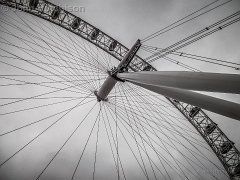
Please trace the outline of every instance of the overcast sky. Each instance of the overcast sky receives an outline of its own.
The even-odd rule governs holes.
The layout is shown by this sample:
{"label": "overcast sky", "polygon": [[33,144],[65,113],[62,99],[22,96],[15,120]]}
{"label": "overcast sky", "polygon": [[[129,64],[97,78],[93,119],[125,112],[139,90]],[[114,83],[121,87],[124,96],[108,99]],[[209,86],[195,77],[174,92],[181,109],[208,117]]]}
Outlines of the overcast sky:
{"label": "overcast sky", "polygon": [[[130,48],[137,39],[141,39],[163,28],[181,18],[214,1],[212,0],[116,0],[49,0],[68,10],[81,8],[82,12],[72,12]],[[93,136],[88,146],[76,173],[76,179],[92,179],[96,146],[97,134],[99,134],[96,169],[96,179],[108,180],[116,178],[116,170],[104,125],[103,120],[109,118],[114,121],[114,101],[110,99],[109,112],[99,118],[98,113],[100,107],[98,103],[94,108],[94,112],[86,119],[87,123],[71,139],[40,179],[70,179],[95,120],[102,120],[97,131],[97,124],[93,131]],[[149,100],[151,104],[147,105],[140,99],[142,103],[140,107],[152,109],[161,106],[160,113],[167,113],[172,116],[168,120],[178,125],[178,131],[185,133],[180,127],[189,129],[188,133],[199,143],[197,146],[209,161],[201,157],[201,153],[196,155],[204,165],[197,166],[198,162],[193,155],[177,142],[187,145],[194,152],[199,153],[187,140],[170,132],[163,128],[160,134],[162,140],[159,144],[163,143],[158,149],[161,153],[161,164],[152,150],[147,148],[149,155],[161,170],[155,169],[158,179],[165,177],[169,180],[168,173],[172,179],[179,179],[178,173],[173,170],[177,165],[164,148],[164,143],[177,161],[182,162],[181,166],[186,165],[183,169],[190,179],[215,179],[214,176],[221,180],[225,180],[226,176],[216,168],[211,162],[222,168],[221,164],[211,151],[206,143],[196,134],[196,130],[172,107],[163,98],[159,99]],[[96,102],[95,97],[91,96],[93,101],[84,106],[73,110],[65,119],[66,121],[60,123],[42,136],[37,142],[26,148],[0,168],[0,180],[26,180],[35,179],[53,157],[74,129]],[[82,39],[44,21],[19,12],[17,14],[1,9],[1,14],[9,15],[1,17],[1,42],[0,47],[24,58],[30,59],[30,56],[13,46],[4,44],[6,39],[23,47],[30,48],[20,41],[4,33],[6,26],[12,32],[23,38],[28,37],[3,23],[12,17],[21,22],[20,18],[26,18],[26,22],[34,24],[34,28],[40,27],[44,29],[38,29],[40,33],[47,32],[52,35],[49,39],[57,37],[56,41],[66,47],[67,51],[71,52],[75,48],[81,50],[81,46],[87,46],[87,50],[92,50],[92,55],[98,59],[104,57],[113,62],[106,68],[111,69],[110,65],[118,62],[104,52],[100,52],[101,56],[97,56],[98,50]],[[240,63],[240,39],[239,32],[240,26],[239,22],[225,29],[180,50],[184,52],[209,57]],[[145,43],[147,45],[164,48],[190,35],[239,10],[240,6],[240,0],[233,1],[184,25]],[[46,122],[0,137],[0,162],[3,162],[57,119],[62,116],[58,115]],[[76,105],[77,101],[61,104],[32,111],[1,116],[0,120],[2,124],[0,134],[22,126]],[[147,179],[139,166],[124,139],[123,135],[119,135],[119,151],[127,179]],[[240,122],[206,111],[235,145],[240,149]],[[47,88],[37,86],[29,87],[16,86],[11,88],[1,87],[1,97],[29,97],[49,91]],[[179,59],[183,62],[202,71],[211,72],[240,73],[233,69],[189,60]],[[15,105],[0,108],[0,113],[2,114],[23,108],[28,108],[58,101],[54,100],[20,102]],[[187,70],[160,59],[152,64],[159,70]],[[145,159],[146,167],[150,179],[155,179],[151,170],[151,164],[147,160],[148,156],[141,150],[142,154],[137,155],[138,160]],[[215,93],[206,93],[214,96],[240,103],[240,96]],[[9,74],[13,73],[20,74],[21,70],[0,64],[0,74]],[[134,140],[128,133],[122,124],[123,131],[136,154],[139,147],[134,144]],[[14,65],[40,73],[41,70],[17,61]],[[129,116],[121,112],[125,108],[124,103],[120,98],[118,113],[126,120]],[[120,88],[127,88],[120,95],[133,95],[132,91],[126,90],[130,86],[121,84],[117,86],[116,91]],[[69,97],[76,94],[72,92],[54,93],[55,96]],[[103,78],[100,82],[86,88],[93,90],[101,84],[107,75],[98,76]],[[166,114],[161,119],[165,128],[173,128],[163,120],[166,120]],[[194,166],[190,165],[181,153],[192,159]],[[1,85],[12,82],[8,79],[0,78]],[[139,55],[146,58],[149,54],[140,49]],[[166,142],[175,142],[177,150],[169,146]],[[65,44],[60,41],[61,34],[69,42]],[[141,114],[140,120],[146,119],[147,114]],[[172,169],[164,160],[165,156],[169,164],[173,164]],[[37,79],[22,79],[17,80],[35,81]],[[71,42],[78,43],[80,47],[75,47]],[[110,123],[115,131],[115,121]],[[156,115],[153,111],[152,119],[156,120]],[[24,29],[23,22],[17,25]],[[10,55],[0,50],[1,55]],[[83,92],[78,96],[83,97],[87,95]],[[120,169],[120,178],[125,178]],[[185,179],[184,174],[179,170],[181,177]],[[218,4],[228,1],[226,0],[219,0]],[[12,63],[9,58],[1,59]],[[166,166],[168,174],[162,169]],[[98,60],[104,65],[104,59]],[[188,172],[188,167],[195,175]],[[10,101],[2,101],[2,105]],[[40,45],[47,46],[42,41]],[[118,155],[115,149],[114,156]],[[40,77],[38,81],[44,81]],[[155,136],[149,135],[155,140]],[[142,141],[138,136],[138,142]],[[114,144],[114,138],[110,141]],[[23,15],[18,18],[18,14]],[[141,96],[142,91],[138,91]],[[60,85],[56,87],[63,88]],[[141,112],[145,112],[144,108]]]}

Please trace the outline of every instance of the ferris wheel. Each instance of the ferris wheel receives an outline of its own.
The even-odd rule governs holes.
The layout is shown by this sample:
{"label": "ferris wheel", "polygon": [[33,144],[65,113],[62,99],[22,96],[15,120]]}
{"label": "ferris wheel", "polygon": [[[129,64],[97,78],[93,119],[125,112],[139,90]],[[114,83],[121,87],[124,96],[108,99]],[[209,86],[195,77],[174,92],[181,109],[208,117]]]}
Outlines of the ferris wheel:
{"label": "ferris wheel", "polygon": [[[72,179],[156,179],[190,179],[240,179],[240,154],[234,143],[225,134],[214,120],[207,115],[206,110],[229,118],[233,121],[240,120],[240,104],[203,94],[198,92],[214,92],[240,94],[240,74],[229,74],[204,72],[171,57],[188,58],[201,62],[233,69],[239,73],[240,63],[205,57],[178,51],[182,48],[240,21],[240,10],[165,48],[147,45],[146,42],[162,34],[232,1],[231,0],[218,4],[219,0],[213,2],[172,24],[136,42],[130,49],[123,44],[81,18],[56,5],[45,0],[0,0],[1,7],[0,26],[0,86],[1,92],[0,115],[1,119],[0,136],[0,179]],[[159,71],[151,64],[161,58],[183,69],[179,71]],[[137,55],[140,50],[150,53],[149,57],[143,58]]]}

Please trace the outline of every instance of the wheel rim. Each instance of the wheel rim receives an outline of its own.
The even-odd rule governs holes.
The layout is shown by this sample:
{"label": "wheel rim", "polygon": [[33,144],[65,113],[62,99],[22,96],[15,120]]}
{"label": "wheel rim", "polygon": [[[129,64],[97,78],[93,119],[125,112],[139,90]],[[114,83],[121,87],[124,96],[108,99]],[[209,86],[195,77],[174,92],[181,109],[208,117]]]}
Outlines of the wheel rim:
{"label": "wheel rim", "polygon": [[[178,113],[176,115],[171,115],[171,109],[174,109],[174,106],[170,104],[162,97],[156,97],[156,94],[150,92],[142,89],[133,85],[125,83],[119,83],[110,95],[109,102],[103,102],[95,106],[96,102],[96,98],[93,94],[94,90],[98,89],[107,76],[107,70],[109,70],[113,67],[117,65],[118,61],[109,56],[108,54],[93,46],[89,43],[84,40],[77,39],[71,34],[66,31],[62,33],[62,29],[61,29],[54,25],[50,25],[52,28],[52,34],[48,34],[47,36],[41,36],[42,40],[38,45],[31,44],[31,46],[29,46],[30,41],[26,41],[27,38],[31,37],[31,41],[35,40],[39,40],[39,36],[37,36],[37,29],[40,30],[39,34],[44,32],[43,27],[48,27],[43,24],[40,24],[45,22],[36,18],[36,24],[33,26],[27,26],[31,32],[35,34],[25,35],[25,41],[28,44],[23,43],[23,36],[21,40],[17,37],[10,34],[6,37],[0,38],[5,42],[1,42],[6,45],[9,44],[5,48],[1,48],[2,53],[0,54],[4,57],[8,59],[8,61],[2,61],[3,66],[1,71],[5,73],[5,76],[0,76],[6,81],[3,81],[2,87],[7,87],[4,93],[9,94],[7,93],[14,94],[20,93],[21,97],[14,99],[5,99],[5,101],[2,105],[2,107],[7,107],[3,109],[2,117],[10,116],[3,121],[7,122],[11,118],[13,122],[17,121],[21,116],[21,119],[25,118],[25,119],[29,118],[29,114],[25,113],[21,115],[18,114],[27,110],[25,109],[31,110],[36,108],[38,109],[37,114],[31,113],[31,117],[33,117],[42,115],[46,116],[46,112],[49,113],[48,116],[53,115],[53,111],[56,113],[60,112],[59,109],[64,110],[66,109],[62,109],[63,106],[58,107],[54,106],[54,108],[50,110],[48,105],[48,110],[45,109],[40,111],[37,107],[42,106],[41,101],[43,101],[42,97],[47,98],[46,96],[51,92],[57,97],[51,97],[51,102],[45,100],[44,106],[45,105],[49,104],[55,105],[60,104],[60,101],[52,100],[53,99],[58,99],[57,96],[59,96],[68,104],[69,110],[77,105],[81,102],[90,104],[92,105],[86,106],[77,113],[70,117],[75,117],[75,123],[77,122],[78,113],[82,118],[80,119],[84,120],[84,118],[93,106],[99,109],[95,110],[94,117],[91,118],[96,121],[93,121],[91,126],[85,126],[87,134],[91,135],[91,129],[94,125],[93,134],[96,136],[94,140],[91,141],[91,145],[86,146],[89,150],[94,149],[95,151],[91,156],[91,171],[88,172],[86,176],[89,177],[101,177],[101,172],[107,169],[101,169],[101,165],[96,162],[104,162],[104,158],[96,154],[100,152],[106,142],[103,143],[101,148],[98,136],[101,136],[101,132],[104,132],[105,127],[105,139],[108,139],[108,134],[112,133],[110,127],[115,127],[115,131],[112,130],[113,134],[108,147],[109,154],[111,154],[111,149],[115,147],[115,151],[110,159],[112,159],[111,166],[114,172],[111,176],[120,176],[121,178],[128,177],[132,170],[131,166],[138,166],[138,171],[133,174],[139,174],[139,178],[143,176],[143,179],[154,178],[162,178],[169,179],[175,176],[178,176],[183,179],[185,178],[189,178],[189,180],[191,176],[200,177],[198,178],[208,176],[213,179],[222,177],[226,177],[226,174],[219,163],[213,162],[212,160],[208,161],[206,158],[207,156],[205,150],[201,151],[198,150],[197,146],[204,147],[208,153],[213,154],[206,145],[206,143],[196,143],[201,141],[201,137],[197,136],[191,128],[188,132],[187,130],[188,126],[183,123],[178,124],[179,122],[175,120],[177,116],[184,117]],[[81,152],[85,152],[84,148],[89,136],[85,137],[84,145],[77,146],[71,149],[79,149],[78,156],[79,158],[75,158],[75,163],[72,164],[71,171],[69,168],[68,174],[75,178],[85,176],[84,171],[86,171],[83,164],[87,165],[90,161],[88,160],[82,161],[77,167],[78,161],[76,160],[81,159]],[[38,174],[37,178],[41,178],[43,176],[47,177],[48,173],[45,171],[44,167],[49,168],[53,167],[52,162],[57,164],[56,159],[52,159],[55,161],[49,161],[55,156],[59,149],[64,143],[67,137],[71,134],[69,130],[65,135],[64,141],[59,142],[52,151],[55,152],[45,161],[44,165],[40,166],[40,171],[36,169],[35,175]],[[44,49],[45,45],[48,47],[48,51],[45,49],[46,54],[44,56],[42,53],[41,57],[45,57],[45,61],[41,62],[38,57],[33,60],[32,58],[40,55],[36,50],[39,48]],[[131,132],[132,130],[132,138],[130,142],[134,147],[135,153],[132,153],[131,146],[126,143],[125,140],[124,135],[128,133],[128,130]],[[13,151],[6,155],[4,159],[6,160],[13,152],[19,149],[20,145],[25,143],[19,141],[19,145],[14,147],[10,146]],[[207,172],[208,166],[217,167],[220,175],[217,175],[212,172]],[[51,40],[50,37],[58,38],[53,34],[62,34],[66,37],[63,39],[58,39],[58,43]],[[26,26],[32,20],[26,21],[27,17],[31,19],[34,18],[30,16],[26,16],[26,19],[20,18],[20,23],[22,20],[22,25]],[[188,155],[193,158],[187,158],[187,156],[181,153],[180,148],[185,148],[189,150]],[[35,137],[39,134],[44,131],[44,128],[36,134],[33,129],[32,132],[35,136],[27,136],[29,140]],[[22,86],[26,86],[26,82],[28,86],[30,84],[35,87],[29,93],[29,90],[21,87]],[[160,144],[156,144],[154,140],[155,138],[159,138],[161,135],[165,137],[159,141]],[[12,72],[16,73],[16,69],[18,69],[17,72],[24,72],[21,77],[17,74],[13,74],[13,76],[9,76]],[[124,155],[127,157],[122,157],[121,155],[124,149],[128,149],[128,153],[126,153],[130,155]],[[40,144],[49,144],[53,141],[47,141],[47,137]],[[20,41],[24,46],[16,46],[16,39]],[[18,33],[23,33],[22,31],[23,27],[19,23],[20,31],[18,28]],[[175,148],[178,149],[174,152],[178,154],[174,156],[173,153],[169,153],[171,148],[173,152]],[[5,127],[3,132],[7,132],[11,131],[12,125],[10,122],[9,130],[6,131]],[[176,156],[180,156],[182,158],[186,158],[182,163]],[[47,84],[58,84],[58,86],[54,88],[51,87]],[[58,134],[59,130],[57,128],[51,134]],[[179,144],[177,143],[175,137],[179,140],[182,139],[183,142]],[[146,109],[149,111],[151,110],[150,114],[144,114]],[[200,156],[202,159],[198,163],[191,159],[199,160]],[[10,159],[9,162],[4,163],[1,170],[4,170],[5,164],[10,163]],[[41,72],[43,71],[49,73],[40,75],[39,71]],[[107,124],[110,117],[114,120],[108,124]],[[21,12],[16,12],[15,18],[19,18],[17,15],[18,13],[24,14]],[[161,125],[158,124],[159,119],[163,120]],[[148,150],[153,146],[151,143],[155,144],[153,150]],[[2,26],[1,31],[8,30],[8,28],[3,28]],[[67,74],[58,74],[60,70]],[[168,160],[163,154],[169,154]],[[144,120],[148,120],[152,123],[150,127],[148,124],[149,122]],[[189,139],[182,134],[187,135],[191,135]],[[130,166],[126,165],[128,161],[132,163]],[[6,141],[7,138],[1,142],[5,145]],[[71,49],[75,49],[78,53],[74,53]],[[160,111],[158,108],[160,103],[162,108]],[[42,90],[45,89],[49,89],[55,89],[50,91]],[[158,123],[157,129],[152,128]],[[24,55],[18,52],[20,48]],[[70,47],[66,46],[67,39]],[[42,93],[30,94],[33,92],[40,92]],[[14,107],[10,108],[8,107],[13,105],[18,105]],[[45,128],[49,126],[49,123],[45,124]],[[129,128],[127,130],[123,130],[125,126]],[[147,136],[143,139],[140,137],[144,135]],[[10,88],[11,86],[15,87],[12,91]],[[202,167],[200,172],[196,169]],[[81,47],[76,45],[81,42]],[[16,133],[12,138],[17,138]],[[81,58],[81,66],[78,61]],[[172,131],[174,131],[174,135],[170,135]],[[130,118],[133,122],[128,123]],[[178,144],[178,145],[173,146],[174,142]],[[32,103],[28,101],[35,99]],[[105,116],[103,112],[107,110],[109,111],[105,113]],[[142,125],[149,126],[148,129]],[[63,90],[68,92],[66,93],[62,93]],[[101,124],[97,123],[102,119]],[[13,81],[18,83],[8,83]],[[18,127],[22,127],[20,122]],[[136,129],[131,129],[133,125]],[[84,132],[80,137],[84,137]],[[120,158],[116,158],[119,153]],[[134,154],[138,154],[136,159]],[[36,30],[31,29],[35,26]],[[56,44],[58,44],[58,49],[57,51]],[[67,126],[66,125],[62,125],[62,128]],[[102,158],[102,161],[97,159],[97,157],[101,159]],[[155,163],[154,159],[159,160]],[[68,58],[71,58],[71,61],[69,62]],[[86,112],[85,114],[81,114],[81,112]],[[65,118],[66,124],[69,124]],[[160,162],[159,167],[156,164]],[[131,155],[132,161],[129,160]],[[16,31],[15,27],[11,27]],[[15,60],[19,60],[17,64]],[[40,80],[40,84],[36,84],[37,81],[39,83]],[[13,109],[13,111],[9,111],[9,109]],[[165,147],[161,147],[160,143]],[[39,67],[44,67],[44,70]],[[79,98],[79,91],[80,93],[81,96]],[[80,102],[76,103],[75,99],[76,100]],[[103,119],[106,119],[105,124]],[[38,47],[40,43],[42,46]],[[13,64],[10,62],[14,60]],[[82,73],[79,74],[80,69]],[[69,127],[71,129],[73,130],[73,127]],[[184,145],[186,142],[188,146]],[[30,120],[27,122],[32,123]],[[71,123],[75,126],[74,122]],[[38,145],[35,147],[37,150]],[[5,20],[2,17],[1,20]],[[11,25],[15,25],[12,22]],[[33,52],[34,49],[37,52]],[[77,54],[81,52],[83,54]],[[9,67],[10,65],[10,69],[5,67]],[[23,71],[24,68],[27,71]],[[55,79],[51,78],[55,76]],[[47,80],[44,83],[43,80]],[[66,83],[70,83],[67,86]],[[88,120],[92,119],[88,117]],[[56,121],[52,121],[53,124]],[[170,131],[166,129],[172,129]],[[30,134],[28,130],[27,134]],[[163,131],[169,131],[167,133]],[[4,134],[2,137],[6,137]],[[119,138],[117,142],[116,138]],[[191,145],[191,148],[187,147]],[[48,167],[48,163],[51,163]],[[189,170],[191,166],[192,170]],[[76,171],[73,171],[75,167]],[[185,160],[186,164],[183,163]],[[13,51],[10,47],[14,49]],[[69,111],[64,111],[64,113]],[[135,113],[136,110],[138,114]],[[182,131],[180,134],[180,129]],[[21,54],[21,57],[18,55]],[[75,94],[75,97],[72,95]],[[172,123],[167,122],[171,121]],[[61,139],[61,136],[58,137]],[[73,106],[73,102],[75,103]],[[67,106],[66,104],[64,108]],[[81,165],[83,166],[81,169]],[[7,134],[10,135],[11,133]],[[161,150],[157,149],[160,148]]]}

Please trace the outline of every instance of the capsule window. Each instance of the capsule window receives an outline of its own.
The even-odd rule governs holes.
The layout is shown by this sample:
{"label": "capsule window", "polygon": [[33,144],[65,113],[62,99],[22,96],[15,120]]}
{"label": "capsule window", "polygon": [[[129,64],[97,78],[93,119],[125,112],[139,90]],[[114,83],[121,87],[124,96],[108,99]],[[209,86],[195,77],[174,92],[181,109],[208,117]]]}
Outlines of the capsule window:
{"label": "capsule window", "polygon": [[234,172],[234,176],[240,176],[240,163],[235,167]]}
{"label": "capsule window", "polygon": [[100,30],[98,29],[94,29],[92,32],[91,36],[91,40],[96,40],[100,32]]}
{"label": "capsule window", "polygon": [[220,147],[220,150],[221,154],[225,154],[228,153],[233,146],[232,147],[232,143],[228,142],[224,142]]}
{"label": "capsule window", "polygon": [[29,7],[32,9],[36,9],[39,3],[39,0],[30,0],[29,3]]}
{"label": "capsule window", "polygon": [[200,109],[199,107],[193,107],[190,111],[189,115],[192,119],[193,118],[199,113]]}
{"label": "capsule window", "polygon": [[76,18],[72,23],[71,27],[73,28],[71,29],[75,29],[74,30],[78,28],[80,25],[81,20],[78,18]]}
{"label": "capsule window", "polygon": [[110,45],[109,47],[109,51],[113,51],[116,47],[117,45],[117,41],[114,40]]}
{"label": "capsule window", "polygon": [[53,20],[57,19],[60,15],[61,9],[59,7],[55,7],[51,15],[51,16]]}
{"label": "capsule window", "polygon": [[216,129],[216,124],[208,124],[205,128],[205,133],[209,135],[210,134]]}
{"label": "capsule window", "polygon": [[173,100],[175,103],[179,103],[179,101],[175,99]]}
{"label": "capsule window", "polygon": [[151,70],[151,66],[149,65],[148,65],[144,67],[143,70],[144,71],[150,71]]}

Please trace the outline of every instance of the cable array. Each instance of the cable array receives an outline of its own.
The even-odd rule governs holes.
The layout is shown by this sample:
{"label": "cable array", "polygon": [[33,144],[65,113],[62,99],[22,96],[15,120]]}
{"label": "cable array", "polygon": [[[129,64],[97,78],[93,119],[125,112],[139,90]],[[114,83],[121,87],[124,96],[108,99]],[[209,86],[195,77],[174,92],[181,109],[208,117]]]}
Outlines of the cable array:
{"label": "cable array", "polygon": [[[200,61],[206,63],[208,63],[233,69],[238,70],[240,69],[240,64],[232,61],[228,61],[219,59],[213,58],[197,55],[192,54],[184,52],[180,52],[176,51],[171,53],[168,55],[173,55],[175,56],[187,58],[196,61]],[[155,54],[163,50],[163,48],[154,47],[152,46],[144,45],[143,44],[142,49],[152,54]],[[187,65],[182,63],[178,60],[178,61],[168,57],[162,57],[165,59],[171,61],[170,59],[172,59],[172,62],[176,64],[183,65],[188,69]],[[200,70],[195,69],[191,67],[192,68],[188,70],[198,71]]]}
{"label": "cable array", "polygon": [[150,63],[156,60],[174,52],[197,41],[212,34],[225,28],[239,21],[240,19],[239,14],[240,16],[240,11],[237,11],[231,15],[209,26],[187,37],[173,44],[168,47],[163,49],[156,53],[144,59],[146,62]]}
{"label": "cable array", "polygon": [[[201,12],[202,11],[216,4],[219,0],[216,0],[212,2],[199,9],[180,19],[169,25],[154,33],[142,39],[142,43],[144,43],[163,34],[175,29],[175,28],[180,27],[180,26],[185,24],[186,23],[196,19],[197,18],[222,6],[226,5],[226,4],[231,2],[233,0],[229,0],[213,7],[208,10]],[[198,14],[199,13],[201,14]]]}

